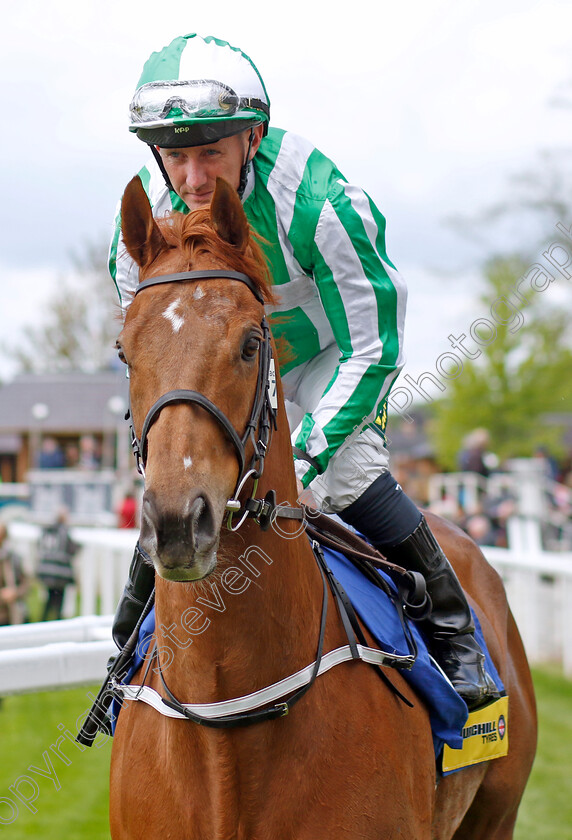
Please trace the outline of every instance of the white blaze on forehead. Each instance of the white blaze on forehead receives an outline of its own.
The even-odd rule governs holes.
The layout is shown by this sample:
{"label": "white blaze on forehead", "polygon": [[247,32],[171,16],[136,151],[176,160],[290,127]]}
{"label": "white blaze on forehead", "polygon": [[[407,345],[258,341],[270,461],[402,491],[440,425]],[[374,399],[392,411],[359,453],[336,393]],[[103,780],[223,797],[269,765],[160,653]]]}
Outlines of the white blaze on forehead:
{"label": "white blaze on forehead", "polygon": [[184,456],[183,462],[185,470],[189,469],[192,465],[192,459],[190,456],[186,456],[185,458]]}
{"label": "white blaze on forehead", "polygon": [[193,293],[193,298],[196,300],[200,300],[205,294],[203,290],[200,285],[198,285]]}
{"label": "white blaze on forehead", "polygon": [[175,333],[178,333],[184,323],[184,318],[176,312],[177,308],[181,301],[179,297],[178,299],[172,302],[162,314],[164,318],[170,322]]}

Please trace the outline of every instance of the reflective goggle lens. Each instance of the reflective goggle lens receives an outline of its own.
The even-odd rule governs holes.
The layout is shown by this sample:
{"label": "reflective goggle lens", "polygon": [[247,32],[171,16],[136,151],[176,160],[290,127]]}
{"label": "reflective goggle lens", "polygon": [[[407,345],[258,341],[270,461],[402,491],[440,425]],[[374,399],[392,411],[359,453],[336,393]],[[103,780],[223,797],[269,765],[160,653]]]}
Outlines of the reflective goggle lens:
{"label": "reflective goggle lens", "polygon": [[164,119],[176,108],[185,116],[201,118],[216,117],[227,117],[235,114],[243,102],[231,88],[212,80],[153,82],[144,85],[136,92],[130,106],[130,113],[133,122],[142,123]]}

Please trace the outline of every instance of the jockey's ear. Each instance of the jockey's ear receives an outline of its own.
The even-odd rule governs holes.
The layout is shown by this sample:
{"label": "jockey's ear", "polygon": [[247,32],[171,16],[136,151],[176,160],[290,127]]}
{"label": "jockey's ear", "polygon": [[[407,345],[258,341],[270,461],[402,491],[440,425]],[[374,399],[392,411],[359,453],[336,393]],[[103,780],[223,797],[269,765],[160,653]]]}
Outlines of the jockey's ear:
{"label": "jockey's ear", "polygon": [[129,254],[139,267],[143,268],[150,264],[161,251],[167,248],[167,244],[162,235],[153,217],[151,207],[139,176],[135,176],[128,184],[123,195],[121,206],[122,228],[124,243]]}
{"label": "jockey's ear", "polygon": [[246,249],[250,234],[248,222],[241,202],[237,192],[223,179],[217,176],[215,189],[211,204],[211,217],[214,230],[224,240],[235,246],[242,252]]}

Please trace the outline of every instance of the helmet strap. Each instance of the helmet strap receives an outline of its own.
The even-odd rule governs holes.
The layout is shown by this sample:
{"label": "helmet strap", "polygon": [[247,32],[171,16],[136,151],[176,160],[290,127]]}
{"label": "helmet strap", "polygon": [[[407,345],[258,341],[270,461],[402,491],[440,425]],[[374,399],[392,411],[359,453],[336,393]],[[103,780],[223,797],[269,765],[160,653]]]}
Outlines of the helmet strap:
{"label": "helmet strap", "polygon": [[171,183],[160,154],[155,145],[150,144],[150,147],[153,154],[163,176],[168,190],[173,192],[175,191]]}
{"label": "helmet strap", "polygon": [[246,188],[250,161],[250,154],[254,138],[254,127],[251,127],[250,131],[248,148],[247,151],[245,161],[241,169],[240,176],[240,180],[238,190],[238,194],[242,201],[244,192]]}

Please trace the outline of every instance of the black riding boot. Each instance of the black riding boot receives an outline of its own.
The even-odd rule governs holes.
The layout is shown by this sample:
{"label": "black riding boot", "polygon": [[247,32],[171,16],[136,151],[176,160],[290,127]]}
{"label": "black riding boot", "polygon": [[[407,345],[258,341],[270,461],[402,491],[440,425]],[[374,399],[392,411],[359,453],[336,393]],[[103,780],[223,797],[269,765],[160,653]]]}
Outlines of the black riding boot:
{"label": "black riding boot", "polygon": [[457,577],[417,507],[405,493],[389,471],[384,471],[354,503],[340,513],[340,517],[366,536],[388,559],[409,570],[421,573],[425,580],[432,607],[430,614],[422,623],[432,655],[470,708],[474,708],[500,696],[484,667],[484,655],[474,636],[474,625],[469,607]]}
{"label": "black riding boot", "polygon": [[485,657],[474,635],[474,625],[470,609],[463,591],[454,571],[429,528],[423,516],[421,521],[411,535],[395,546],[377,546],[392,561],[410,570],[420,572],[425,579],[432,606],[430,614],[422,623],[431,653],[471,710],[499,697],[499,692],[484,666]]}
{"label": "black riding boot", "polygon": [[136,545],[130,568],[128,579],[116,611],[112,627],[112,635],[115,643],[121,651],[133,632],[154,587],[155,571],[152,565],[146,562]]}

